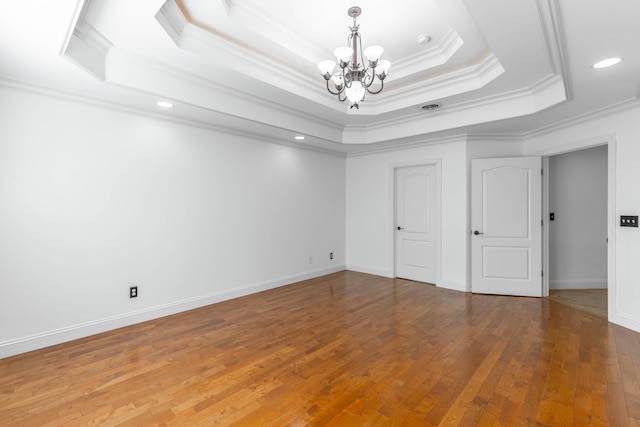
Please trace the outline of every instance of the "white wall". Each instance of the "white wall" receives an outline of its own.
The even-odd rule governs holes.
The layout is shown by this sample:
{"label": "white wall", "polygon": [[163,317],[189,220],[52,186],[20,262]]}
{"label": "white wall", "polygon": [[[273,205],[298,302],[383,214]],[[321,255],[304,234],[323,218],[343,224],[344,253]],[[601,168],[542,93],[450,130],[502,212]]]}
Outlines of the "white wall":
{"label": "white wall", "polygon": [[640,332],[640,264],[637,259],[640,252],[640,228],[622,228],[618,227],[619,215],[640,215],[640,192],[637,185],[640,180],[640,169],[637,164],[640,157],[640,122],[637,118],[640,114],[640,105],[636,102],[618,111],[612,110],[610,114],[586,119],[568,126],[529,138],[525,143],[525,152],[533,154],[553,155],[577,149],[608,143],[608,168],[614,179],[609,184],[609,202],[614,208],[608,219],[610,265],[616,267],[608,271],[609,303],[609,320]]}
{"label": "white wall", "polygon": [[607,288],[607,146],[600,146],[552,156],[549,160],[549,211],[554,213],[555,220],[547,222],[549,229],[549,281],[550,289],[596,289]]}
{"label": "white wall", "polygon": [[520,140],[478,139],[469,140],[465,135],[425,146],[349,157],[347,161],[347,269],[395,278],[394,237],[394,168],[407,165],[437,163],[440,176],[439,182],[441,205],[440,213],[441,233],[439,237],[440,255],[436,282],[436,286],[463,291],[470,290],[470,240],[469,227],[470,185],[469,176],[471,158],[516,156],[522,154],[522,144]]}
{"label": "white wall", "polygon": [[408,166],[414,164],[437,164],[441,175],[439,187],[447,189],[441,193],[441,209],[440,264],[436,282],[437,286],[453,289],[465,290],[467,285],[466,279],[466,222],[467,218],[466,207],[467,188],[466,183],[466,140],[463,138],[455,140],[414,148],[349,157],[347,161],[347,208],[346,212],[347,234],[347,269],[391,277],[395,277],[394,242],[394,167]]}
{"label": "white wall", "polygon": [[[0,88],[0,357],[304,279],[345,269],[345,158],[246,138],[211,130],[6,88]],[[139,288],[139,298],[128,299],[128,288],[135,283]]]}
{"label": "white wall", "polygon": [[[618,215],[640,213],[640,168],[636,167],[640,154],[639,106],[534,136],[523,141],[478,141],[461,137],[422,146],[346,158],[253,140],[216,131],[0,87],[0,357],[323,274],[345,268],[391,277],[394,273],[394,228],[393,168],[415,164],[437,164],[441,186],[441,226],[438,286],[461,290],[469,289],[469,164],[471,158],[524,155],[552,155],[609,142],[609,166],[615,178],[609,200],[616,210],[609,218],[610,255],[616,268],[609,271],[610,320],[640,331],[640,262],[640,231],[616,226]],[[141,297],[130,300],[126,294],[130,285],[138,284]],[[330,250],[337,255],[332,262],[327,258]]]}

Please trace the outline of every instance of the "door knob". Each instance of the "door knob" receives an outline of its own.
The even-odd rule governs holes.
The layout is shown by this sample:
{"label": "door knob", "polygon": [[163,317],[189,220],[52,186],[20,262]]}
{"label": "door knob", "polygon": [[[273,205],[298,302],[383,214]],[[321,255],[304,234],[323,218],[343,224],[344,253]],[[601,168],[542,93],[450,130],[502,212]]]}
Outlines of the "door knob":
{"label": "door knob", "polygon": [[397,226],[397,230],[400,230],[398,231],[405,229],[403,227],[399,226]]}
{"label": "door knob", "polygon": [[478,235],[483,234],[485,233],[480,232],[476,230],[476,231],[473,232],[474,235]]}

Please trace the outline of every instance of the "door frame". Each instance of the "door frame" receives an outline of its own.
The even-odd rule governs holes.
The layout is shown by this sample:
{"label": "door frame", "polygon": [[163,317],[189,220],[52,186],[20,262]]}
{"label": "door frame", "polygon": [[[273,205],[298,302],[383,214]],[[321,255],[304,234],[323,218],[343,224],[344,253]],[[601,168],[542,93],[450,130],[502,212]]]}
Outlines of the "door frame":
{"label": "door frame", "polygon": [[419,159],[405,162],[393,163],[389,164],[389,199],[392,203],[389,203],[388,228],[388,247],[393,249],[391,250],[388,259],[391,269],[393,279],[397,277],[397,270],[396,261],[397,257],[396,232],[396,205],[397,201],[396,186],[396,170],[404,167],[421,166],[435,166],[436,186],[436,228],[434,245],[435,253],[435,285],[438,286],[441,282],[441,255],[442,211],[442,185],[441,158],[430,159]]}
{"label": "door frame", "polygon": [[550,147],[540,150],[533,150],[526,155],[535,154],[543,156],[543,216],[544,220],[543,233],[542,260],[544,273],[543,278],[543,296],[549,296],[549,227],[548,223],[549,213],[549,178],[548,173],[549,157],[603,145],[607,145],[607,230],[608,238],[607,253],[608,321],[623,325],[625,321],[618,316],[617,303],[617,289],[615,263],[616,255],[616,214],[617,210],[616,203],[616,133],[605,135]]}

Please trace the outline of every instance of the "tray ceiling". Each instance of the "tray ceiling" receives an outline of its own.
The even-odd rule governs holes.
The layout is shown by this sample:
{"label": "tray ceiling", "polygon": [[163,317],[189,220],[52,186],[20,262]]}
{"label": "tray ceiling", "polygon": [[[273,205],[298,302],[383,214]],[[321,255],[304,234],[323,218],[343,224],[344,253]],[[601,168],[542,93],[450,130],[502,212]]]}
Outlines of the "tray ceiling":
{"label": "tray ceiling", "polygon": [[[149,98],[169,100],[177,106],[170,112],[160,113],[215,126],[237,127],[270,138],[287,138],[292,133],[307,135],[309,144],[345,152],[359,146],[388,144],[475,129],[489,129],[500,134],[502,123],[513,122],[524,131],[551,124],[545,112],[557,108],[562,119],[597,109],[596,97],[608,105],[637,97],[636,58],[633,34],[640,34],[629,16],[640,11],[635,3],[615,1],[603,5],[594,2],[535,0],[426,0],[307,2],[288,0],[159,0],[136,2],[121,0],[63,0],[30,36],[37,39],[48,33],[57,35],[36,48],[23,41],[0,45],[5,53],[13,53],[17,63],[0,68],[4,78],[82,94],[138,108]],[[363,9],[358,21],[364,48],[375,43],[384,47],[383,57],[393,63],[383,91],[377,95],[368,95],[356,110],[329,94],[315,64],[331,57],[334,48],[345,44],[352,21],[346,10],[355,4]],[[590,67],[593,56],[628,51],[624,79],[609,82],[615,95],[588,86],[598,77]],[[51,66],[52,76],[39,76],[29,50],[44,62],[61,53],[68,62]],[[17,3],[36,3],[43,8],[51,7],[46,1],[16,2],[10,7],[21,9]],[[16,35],[24,30],[15,24],[2,35]],[[589,23],[600,23],[600,37],[590,32]],[[422,111],[421,106],[436,103],[442,106],[436,111]],[[419,44],[418,37],[429,36],[429,42]],[[601,24],[608,15],[618,21]],[[50,51],[58,40],[57,52]]]}

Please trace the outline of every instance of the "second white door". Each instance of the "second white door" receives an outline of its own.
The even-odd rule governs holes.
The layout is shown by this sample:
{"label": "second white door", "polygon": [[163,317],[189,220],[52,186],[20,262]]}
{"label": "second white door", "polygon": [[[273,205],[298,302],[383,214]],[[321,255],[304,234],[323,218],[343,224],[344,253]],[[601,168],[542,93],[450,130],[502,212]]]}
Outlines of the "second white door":
{"label": "second white door", "polygon": [[477,293],[542,297],[542,261],[541,157],[520,157],[515,158],[477,159],[472,160],[471,246],[472,250],[472,292]]}
{"label": "second white door", "polygon": [[434,165],[423,165],[400,168],[396,169],[396,277],[431,283],[435,283],[436,275],[435,266],[436,256],[435,252],[436,230],[436,169]]}

